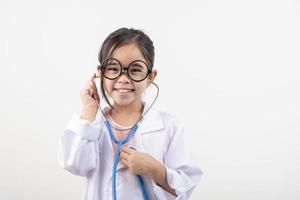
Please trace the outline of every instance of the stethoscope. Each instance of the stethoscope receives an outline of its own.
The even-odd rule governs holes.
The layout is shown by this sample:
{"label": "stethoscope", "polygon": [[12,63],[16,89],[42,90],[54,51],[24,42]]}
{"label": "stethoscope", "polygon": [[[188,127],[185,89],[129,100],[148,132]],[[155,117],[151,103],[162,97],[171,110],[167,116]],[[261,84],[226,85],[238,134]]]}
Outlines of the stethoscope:
{"label": "stethoscope", "polygon": [[[109,133],[111,139],[117,146],[114,159],[112,174],[112,198],[113,200],[117,200],[116,193],[116,182],[117,166],[119,158],[122,145],[128,142],[136,131],[139,125],[142,121],[144,118],[146,114],[156,101],[159,93],[159,88],[157,84],[153,82],[151,82],[157,89],[157,93],[154,100],[153,101],[147,109],[141,116],[137,122],[130,128],[126,129],[122,129],[123,131],[128,130],[130,130],[125,139],[121,140],[117,140],[114,136],[112,132],[112,127],[115,129],[120,130],[120,129],[111,125],[106,118],[102,109],[101,108],[100,103],[98,103],[98,106],[102,114],[104,121],[104,123]],[[149,200],[149,196],[145,187],[144,181],[140,175],[136,175],[137,180],[141,188],[144,200]]]}

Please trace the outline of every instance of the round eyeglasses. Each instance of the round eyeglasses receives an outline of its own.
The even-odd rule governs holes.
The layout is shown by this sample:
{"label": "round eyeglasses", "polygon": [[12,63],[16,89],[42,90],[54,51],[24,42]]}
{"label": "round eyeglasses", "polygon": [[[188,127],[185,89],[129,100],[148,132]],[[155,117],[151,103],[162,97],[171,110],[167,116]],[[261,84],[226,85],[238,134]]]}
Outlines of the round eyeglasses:
{"label": "round eyeglasses", "polygon": [[101,70],[104,77],[111,80],[114,80],[120,77],[123,72],[123,71],[127,71],[127,74],[130,79],[136,82],[138,82],[142,81],[147,78],[147,77],[151,72],[151,70],[144,61],[140,60],[135,60],[130,63],[127,67],[121,65],[120,61],[114,58],[110,58],[105,60],[101,66]]}

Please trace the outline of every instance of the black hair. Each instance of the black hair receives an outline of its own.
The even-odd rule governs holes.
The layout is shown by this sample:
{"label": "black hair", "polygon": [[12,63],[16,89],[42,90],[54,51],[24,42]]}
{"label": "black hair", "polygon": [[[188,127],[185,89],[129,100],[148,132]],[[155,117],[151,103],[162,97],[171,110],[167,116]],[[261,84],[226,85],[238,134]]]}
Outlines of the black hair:
{"label": "black hair", "polygon": [[[122,46],[125,45],[133,43],[137,45],[137,47],[140,51],[145,59],[148,66],[151,70],[153,68],[154,60],[154,48],[152,40],[141,30],[136,29],[132,28],[127,28],[123,27],[118,29],[110,34],[104,41],[99,51],[98,59],[100,63],[100,64],[97,69],[100,69],[103,62],[110,57],[117,48]],[[101,78],[101,87],[100,85],[101,92],[105,100],[109,105],[112,109],[114,109],[113,107],[106,96],[103,84],[103,78]],[[102,76],[100,77],[104,77],[103,74],[103,70],[101,70]]]}

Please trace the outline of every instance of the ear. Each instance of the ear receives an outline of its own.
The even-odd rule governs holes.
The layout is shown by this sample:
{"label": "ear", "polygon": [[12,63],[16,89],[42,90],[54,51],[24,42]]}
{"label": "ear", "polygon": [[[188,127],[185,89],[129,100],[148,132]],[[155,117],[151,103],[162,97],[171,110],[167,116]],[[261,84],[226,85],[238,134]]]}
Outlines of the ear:
{"label": "ear", "polygon": [[148,87],[151,83],[151,81],[152,83],[157,75],[157,70],[156,69],[152,69],[152,71],[148,79],[146,80],[148,80],[147,85]]}

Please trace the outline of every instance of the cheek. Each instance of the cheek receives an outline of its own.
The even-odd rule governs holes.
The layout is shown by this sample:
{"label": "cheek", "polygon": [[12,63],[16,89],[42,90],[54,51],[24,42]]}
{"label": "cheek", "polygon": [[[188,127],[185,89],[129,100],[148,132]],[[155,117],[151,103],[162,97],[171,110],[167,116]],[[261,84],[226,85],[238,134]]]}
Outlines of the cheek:
{"label": "cheek", "polygon": [[142,83],[140,84],[139,84],[135,86],[136,92],[136,93],[140,93],[139,94],[143,92],[145,92],[143,91],[147,88],[147,84],[146,83]]}
{"label": "cheek", "polygon": [[113,89],[113,81],[107,80],[105,79],[103,82],[104,89],[108,92],[110,93]]}

